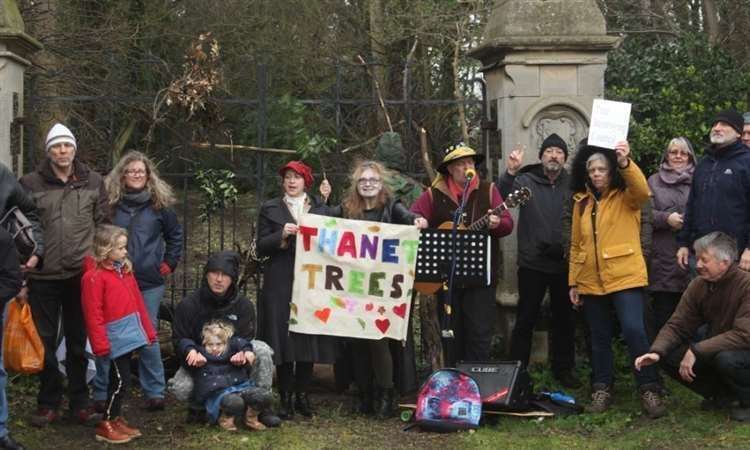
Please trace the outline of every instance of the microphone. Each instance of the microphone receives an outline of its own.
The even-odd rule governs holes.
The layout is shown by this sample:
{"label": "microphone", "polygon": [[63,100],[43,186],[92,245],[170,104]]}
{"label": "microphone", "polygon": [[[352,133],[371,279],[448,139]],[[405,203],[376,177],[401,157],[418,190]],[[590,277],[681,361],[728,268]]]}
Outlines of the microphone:
{"label": "microphone", "polygon": [[476,175],[476,171],[473,169],[466,169],[464,172],[465,177],[468,181],[469,180],[473,179]]}

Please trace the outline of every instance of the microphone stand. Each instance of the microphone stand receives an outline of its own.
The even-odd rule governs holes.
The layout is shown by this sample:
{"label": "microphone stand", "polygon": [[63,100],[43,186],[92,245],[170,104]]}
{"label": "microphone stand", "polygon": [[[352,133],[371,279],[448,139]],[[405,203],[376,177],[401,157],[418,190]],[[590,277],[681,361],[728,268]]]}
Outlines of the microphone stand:
{"label": "microphone stand", "polygon": [[454,213],[451,232],[451,263],[448,281],[448,291],[445,298],[446,314],[443,315],[442,337],[451,339],[455,337],[453,331],[450,327],[450,317],[452,314],[452,299],[453,287],[457,262],[456,252],[457,234],[457,229],[465,208],[467,200],[467,193],[473,177],[467,179],[463,191],[460,204]]}

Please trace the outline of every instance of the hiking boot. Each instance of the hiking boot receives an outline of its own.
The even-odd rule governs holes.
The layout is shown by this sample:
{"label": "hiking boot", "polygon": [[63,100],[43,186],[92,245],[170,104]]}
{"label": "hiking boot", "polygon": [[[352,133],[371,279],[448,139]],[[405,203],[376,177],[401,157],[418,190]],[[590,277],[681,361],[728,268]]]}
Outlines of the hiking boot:
{"label": "hiking boot", "polygon": [[667,412],[666,407],[660,395],[660,387],[657,385],[652,384],[648,385],[644,385],[639,388],[640,392],[641,405],[643,410],[649,418],[654,419],[664,416]]}
{"label": "hiking boot", "polygon": [[570,389],[576,389],[581,388],[582,384],[578,377],[570,370],[565,370],[555,374],[554,377],[563,387]]}
{"label": "hiking boot", "polygon": [[97,413],[93,407],[87,407],[85,408],[79,409],[71,412],[72,419],[83,425],[90,426],[96,426],[103,418],[103,414]]}
{"label": "hiking boot", "polygon": [[47,408],[40,407],[30,419],[31,425],[41,428],[45,427],[51,423],[59,420],[59,414],[55,410]]}
{"label": "hiking boot", "polygon": [[96,428],[96,433],[95,437],[96,441],[105,442],[112,444],[120,444],[130,442],[133,438],[118,430],[113,421],[100,421]]}
{"label": "hiking boot", "polygon": [[218,425],[223,429],[229,431],[236,431],[238,430],[235,424],[234,416],[228,415],[222,413],[218,419]]}
{"label": "hiking boot", "polygon": [[272,428],[278,427],[281,423],[281,419],[276,415],[269,409],[264,411],[259,414],[259,421],[267,427]]}
{"label": "hiking boot", "polygon": [[279,412],[279,417],[284,420],[291,420],[294,418],[295,410],[294,397],[292,392],[282,391],[280,393],[281,398]]}
{"label": "hiking boot", "polygon": [[592,387],[593,391],[591,395],[591,403],[585,407],[585,412],[590,413],[600,413],[604,412],[609,408],[613,401],[610,389],[606,384],[600,383],[595,383]]}
{"label": "hiking boot", "polygon": [[165,408],[165,398],[150,398],[145,401],[144,405],[144,409],[150,412],[163,411]]}
{"label": "hiking boot", "polygon": [[248,407],[245,412],[244,419],[244,423],[246,427],[252,430],[259,431],[265,430],[266,426],[258,420],[259,413],[252,408]]}
{"label": "hiking boot", "polygon": [[130,426],[127,422],[122,416],[119,416],[112,421],[112,422],[116,429],[122,433],[133,438],[141,437],[142,433],[136,428]]}
{"label": "hiking boot", "polygon": [[294,410],[298,412],[302,415],[306,417],[311,417],[314,413],[312,408],[310,404],[309,398],[306,392],[296,392],[296,399],[294,405]]}
{"label": "hiking boot", "polygon": [[393,388],[387,389],[377,388],[375,396],[375,411],[377,419],[386,419],[394,416],[395,407],[394,404],[394,398],[395,396]]}

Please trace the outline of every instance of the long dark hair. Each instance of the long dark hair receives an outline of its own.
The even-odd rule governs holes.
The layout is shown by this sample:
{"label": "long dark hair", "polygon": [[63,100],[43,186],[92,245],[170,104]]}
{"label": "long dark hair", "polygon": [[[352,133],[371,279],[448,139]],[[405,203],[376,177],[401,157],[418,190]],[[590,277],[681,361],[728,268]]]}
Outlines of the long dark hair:
{"label": "long dark hair", "polygon": [[577,151],[572,163],[571,170],[571,178],[570,185],[572,192],[585,192],[587,187],[593,191],[593,186],[591,186],[587,168],[587,161],[590,156],[596,153],[600,153],[604,155],[608,162],[610,175],[610,189],[624,190],[627,187],[624,179],[618,169],[616,154],[614,150],[593,146],[589,146],[586,138],[579,143]]}

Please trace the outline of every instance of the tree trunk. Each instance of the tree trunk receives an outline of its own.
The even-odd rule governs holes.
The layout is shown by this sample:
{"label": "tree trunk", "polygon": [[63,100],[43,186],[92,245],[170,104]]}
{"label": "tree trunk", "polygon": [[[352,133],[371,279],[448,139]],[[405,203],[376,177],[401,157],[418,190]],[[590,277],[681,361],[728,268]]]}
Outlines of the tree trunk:
{"label": "tree trunk", "polygon": [[[384,38],[385,34],[384,25],[384,10],[382,0],[369,0],[369,9],[370,47],[372,56],[371,65],[371,71],[373,78],[373,93],[376,98],[375,83],[377,83],[382,89],[386,89],[386,69],[384,65],[386,58],[386,50],[384,44]],[[387,127],[385,112],[375,105],[377,129],[372,133],[385,131]],[[386,93],[382,94],[387,97]]]}
{"label": "tree trunk", "polygon": [[718,12],[714,0],[703,0],[702,5],[704,31],[706,32],[709,41],[711,45],[715,45],[719,42],[720,36]]}

